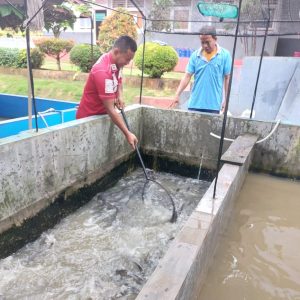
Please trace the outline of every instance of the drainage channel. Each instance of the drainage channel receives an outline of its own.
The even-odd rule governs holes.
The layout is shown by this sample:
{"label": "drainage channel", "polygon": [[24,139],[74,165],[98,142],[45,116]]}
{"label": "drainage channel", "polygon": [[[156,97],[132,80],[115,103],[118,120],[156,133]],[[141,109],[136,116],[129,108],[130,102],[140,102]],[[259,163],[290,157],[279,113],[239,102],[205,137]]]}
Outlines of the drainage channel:
{"label": "drainage channel", "polygon": [[[44,231],[38,239],[29,243],[18,251],[0,261],[0,271],[2,279],[0,283],[0,297],[9,298],[23,298],[64,299],[71,297],[99,299],[134,299],[154,269],[178,231],[197,205],[210,184],[210,182],[164,173],[156,173],[156,177],[171,193],[178,211],[178,219],[176,223],[169,223],[171,208],[167,206],[164,200],[165,194],[154,186],[148,186],[143,203],[141,194],[144,183],[144,177],[140,168],[119,180],[117,184],[96,194],[89,202],[71,214],[63,218],[54,228]],[[34,231],[34,225],[38,225],[36,221],[29,226]]]}
{"label": "drainage channel", "polygon": [[272,176],[250,173],[247,177],[232,213],[232,219],[226,231],[222,236],[218,250],[212,266],[198,298],[207,300],[220,299],[254,299],[261,300],[270,299],[274,300],[287,299],[300,299],[300,263],[299,256],[300,234],[300,221],[299,217],[300,205],[299,199],[300,189],[300,182],[277,178]]}

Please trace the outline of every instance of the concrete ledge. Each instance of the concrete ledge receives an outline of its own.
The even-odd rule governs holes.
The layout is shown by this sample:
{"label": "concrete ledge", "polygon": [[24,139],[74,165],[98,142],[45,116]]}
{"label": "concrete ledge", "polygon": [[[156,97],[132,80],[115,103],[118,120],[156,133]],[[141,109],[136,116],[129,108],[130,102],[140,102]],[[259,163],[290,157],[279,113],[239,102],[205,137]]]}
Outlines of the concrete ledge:
{"label": "concrete ledge", "polygon": [[240,165],[240,166],[244,164],[250,152],[254,146],[258,138],[257,136],[246,134],[247,135],[240,136],[230,145],[227,151],[223,155],[221,158],[221,161],[227,163],[231,164]]}

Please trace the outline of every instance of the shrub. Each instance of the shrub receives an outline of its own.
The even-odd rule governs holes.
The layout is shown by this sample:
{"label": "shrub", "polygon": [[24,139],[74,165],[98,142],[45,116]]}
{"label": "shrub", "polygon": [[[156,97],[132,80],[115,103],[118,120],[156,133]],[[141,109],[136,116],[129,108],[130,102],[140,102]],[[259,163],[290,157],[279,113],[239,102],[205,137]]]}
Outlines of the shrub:
{"label": "shrub", "polygon": [[40,49],[40,51],[56,59],[58,70],[61,70],[61,64],[60,62],[61,58],[65,56],[71,50],[74,45],[74,41],[70,40],[66,40],[57,38],[42,38],[35,41],[35,45]]}
{"label": "shrub", "polygon": [[107,16],[100,26],[98,40],[99,46],[102,53],[108,52],[112,48],[114,41],[118,38],[123,35],[127,35],[131,37],[135,40],[137,39],[137,30],[132,16],[130,16],[128,11],[122,8],[118,8],[116,12],[114,12]]}
{"label": "shrub", "polygon": [[[44,61],[45,56],[39,49],[35,48],[34,48],[30,50],[30,55],[32,67],[34,69],[39,69],[42,65]],[[26,49],[23,49],[19,51],[19,53],[18,58],[16,66],[19,68],[27,68],[27,54]]]}
{"label": "shrub", "polygon": [[98,59],[101,55],[101,54],[100,50],[98,46],[94,46],[93,49],[93,62],[91,59],[91,45],[87,44],[80,44],[73,47],[70,53],[70,61],[80,68],[81,72],[89,72],[91,69],[93,65]]}
{"label": "shrub", "polygon": [[0,66],[12,67],[16,67],[18,59],[19,49],[15,48],[0,48]]}
{"label": "shrub", "polygon": [[[178,56],[174,48],[170,46],[162,45],[152,42],[146,42],[145,45],[144,69],[145,74],[147,74],[153,78],[159,78],[166,72],[173,70],[176,65],[178,61]],[[140,45],[138,48],[134,58],[134,62],[137,67],[141,70],[142,69],[142,65],[143,45]]]}

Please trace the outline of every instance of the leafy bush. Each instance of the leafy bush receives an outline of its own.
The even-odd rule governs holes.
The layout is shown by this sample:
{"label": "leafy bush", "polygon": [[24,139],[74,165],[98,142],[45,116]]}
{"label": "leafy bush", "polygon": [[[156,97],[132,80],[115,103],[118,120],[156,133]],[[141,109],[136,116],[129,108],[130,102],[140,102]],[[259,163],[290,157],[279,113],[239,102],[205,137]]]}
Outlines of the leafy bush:
{"label": "leafy bush", "polygon": [[74,41],[56,38],[40,38],[42,39],[35,40],[35,44],[40,50],[42,52],[56,59],[58,70],[61,70],[61,66],[60,59],[66,55],[71,50],[74,45]]}
{"label": "leafy bush", "polygon": [[93,65],[98,59],[101,55],[101,54],[100,50],[98,46],[94,46],[93,49],[93,62],[91,59],[91,45],[87,44],[80,44],[73,47],[70,53],[70,61],[80,68],[81,72],[89,72],[91,69]]}
{"label": "leafy bush", "polygon": [[127,35],[131,37],[135,40],[137,39],[137,29],[133,17],[129,15],[128,11],[122,8],[118,8],[116,11],[107,16],[100,26],[98,40],[99,46],[102,53],[108,52],[112,47],[116,39],[123,35]]}
{"label": "leafy bush", "polygon": [[[42,65],[44,61],[45,56],[39,49],[35,48],[34,48],[30,50],[30,55],[32,67],[34,69],[39,69]],[[16,66],[19,68],[27,68],[27,56],[26,49],[23,49],[19,51],[19,53],[18,58]]]}
{"label": "leafy bush", "polygon": [[19,49],[15,48],[6,48],[2,47],[4,48],[0,48],[0,66],[12,67],[16,67],[18,59]]}
{"label": "leafy bush", "polygon": [[[147,74],[153,78],[159,78],[166,72],[173,70],[176,65],[178,61],[178,56],[174,48],[170,46],[162,45],[152,42],[146,42],[145,45],[144,69],[145,74]],[[134,63],[141,71],[142,67],[143,44],[138,47],[138,48],[134,58]]]}

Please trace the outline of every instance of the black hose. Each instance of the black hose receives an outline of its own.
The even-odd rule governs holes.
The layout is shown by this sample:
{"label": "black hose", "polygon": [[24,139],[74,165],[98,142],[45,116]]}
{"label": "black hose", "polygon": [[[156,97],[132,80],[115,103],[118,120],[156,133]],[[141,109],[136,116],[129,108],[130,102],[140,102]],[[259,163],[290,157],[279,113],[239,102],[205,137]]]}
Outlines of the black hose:
{"label": "black hose", "polygon": [[[139,150],[138,146],[135,146],[135,149],[139,158],[141,165],[143,169],[144,174],[147,180],[149,180],[148,174],[147,174],[145,166]],[[121,109],[121,113],[125,123],[128,129],[129,131],[130,129],[130,128],[125,114],[123,109]]]}
{"label": "black hose", "polygon": [[[150,178],[147,173],[142,157],[139,150],[138,146],[136,144],[135,149],[136,151],[140,161],[146,180],[146,181],[143,188],[142,195],[143,202],[144,200],[145,189],[148,182],[153,182],[158,185],[165,191],[169,198],[172,206],[172,216],[170,220],[171,224],[172,223],[176,222],[177,218],[177,214],[174,200],[173,199],[169,192],[168,193],[167,189],[162,186],[163,185],[153,179],[150,179]],[[121,109],[121,113],[124,121],[128,129],[129,131],[130,129],[130,128],[125,114],[123,109]]]}

